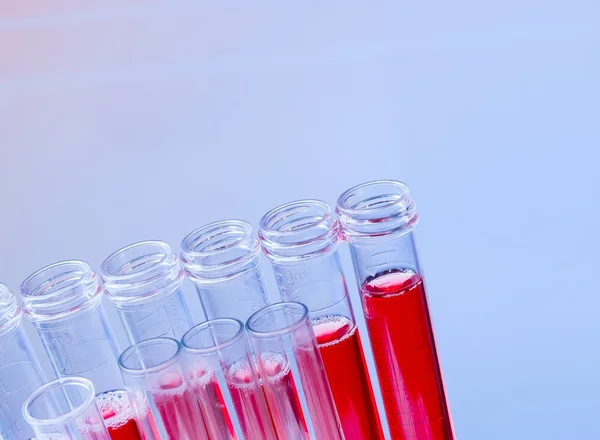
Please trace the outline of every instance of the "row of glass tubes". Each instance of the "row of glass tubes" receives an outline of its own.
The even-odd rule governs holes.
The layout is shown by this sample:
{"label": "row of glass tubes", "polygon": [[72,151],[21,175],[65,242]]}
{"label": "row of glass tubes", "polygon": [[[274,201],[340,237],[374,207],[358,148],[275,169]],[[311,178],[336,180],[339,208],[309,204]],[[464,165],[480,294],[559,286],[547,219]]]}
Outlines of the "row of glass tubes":
{"label": "row of glass tubes", "polygon": [[[254,313],[272,303],[264,284],[260,267],[261,251],[272,262],[282,301],[299,301],[312,310],[322,310],[332,305],[354,320],[339,256],[336,250],[340,235],[340,217],[352,232],[359,234],[363,218],[350,207],[338,218],[324,201],[304,200],[280,206],[267,213],[260,222],[259,241],[254,235],[250,224],[237,219],[213,223],[196,230],[185,237],[181,244],[181,258],[177,257],[168,244],[160,241],[139,242],[118,250],[101,264],[100,277],[84,261],[64,261],[40,269],[25,280],[20,289],[24,314],[36,329],[57,377],[80,376],[92,382],[96,393],[123,388],[122,375],[115,357],[120,352],[101,303],[105,296],[116,309],[126,332],[128,343],[132,345],[157,337],[167,337],[179,341],[194,324],[181,287],[186,275],[195,285],[207,320],[225,317],[244,322]],[[46,381],[21,325],[21,309],[5,286],[0,285],[0,398],[3,402],[0,423],[2,438],[30,439],[33,433],[21,415],[21,407],[27,396]],[[304,279],[302,265],[309,255],[323,255],[328,258],[319,260],[317,271],[323,274],[323,279]],[[367,185],[403,185],[392,181],[379,181]],[[408,189],[402,186],[400,197],[408,197]],[[27,421],[35,425],[35,419],[30,416]],[[408,224],[413,220],[405,218],[401,221]]]}

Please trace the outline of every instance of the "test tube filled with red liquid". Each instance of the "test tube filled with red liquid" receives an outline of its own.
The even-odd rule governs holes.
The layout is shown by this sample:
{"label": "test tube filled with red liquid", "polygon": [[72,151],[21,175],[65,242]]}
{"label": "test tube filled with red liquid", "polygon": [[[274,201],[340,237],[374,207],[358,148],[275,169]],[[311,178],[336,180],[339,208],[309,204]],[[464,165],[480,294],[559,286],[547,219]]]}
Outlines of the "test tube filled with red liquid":
{"label": "test tube filled with red liquid", "polygon": [[86,262],[76,260],[60,262],[44,267],[30,276],[21,284],[20,293],[23,300],[24,315],[34,326],[43,344],[54,371],[58,377],[79,376],[89,379],[94,385],[97,394],[97,403],[103,416],[106,427],[113,440],[139,440],[136,425],[127,395],[123,390],[123,384],[117,361],[119,349],[102,306],[103,291],[96,274]]}
{"label": "test tube filled with red liquid", "polygon": [[128,348],[119,358],[119,366],[135,415],[139,430],[144,440],[202,440],[209,439],[205,426],[205,422],[192,387],[182,368],[182,347],[178,341],[168,338],[154,338],[143,341]]}
{"label": "test tube filled with red liquid", "polygon": [[260,222],[259,237],[264,253],[272,264],[281,296],[284,301],[295,301],[303,303],[309,308],[311,321],[346,440],[384,439],[383,432],[361,341],[337,249],[339,242],[339,225],[327,203],[316,200],[301,200],[277,207],[265,214]]}
{"label": "test tube filled with red liquid", "polygon": [[340,196],[336,210],[342,226],[343,235],[350,245],[355,270],[361,293],[361,297],[392,438],[411,440],[453,440],[454,436],[428,307],[427,298],[412,231],[417,222],[418,216],[408,187],[400,182],[388,180],[371,182],[351,188]]}
{"label": "test tube filled with red liquid", "polygon": [[265,395],[280,439],[311,440],[327,440],[344,439],[344,435],[330,390],[317,343],[309,320],[308,309],[303,304],[292,302],[281,302],[266,307],[253,314],[246,323],[246,327],[263,385]]}
{"label": "test tube filled with red liquid", "polygon": [[183,336],[182,343],[184,350],[184,366],[204,414],[208,433],[211,439],[237,439],[242,440],[247,439],[278,440],[272,417],[266,402],[262,386],[255,369],[243,324],[239,320],[223,318],[204,322],[192,328]]}

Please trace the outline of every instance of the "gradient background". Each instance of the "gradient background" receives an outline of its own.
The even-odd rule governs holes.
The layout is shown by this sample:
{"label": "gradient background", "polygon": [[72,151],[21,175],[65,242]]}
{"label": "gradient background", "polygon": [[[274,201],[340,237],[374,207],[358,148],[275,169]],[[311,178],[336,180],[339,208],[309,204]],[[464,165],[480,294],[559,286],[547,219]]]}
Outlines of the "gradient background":
{"label": "gradient background", "polygon": [[[421,216],[418,236],[422,262],[426,270],[432,312],[455,425],[461,440],[526,439],[593,439],[600,438],[598,312],[599,187],[600,7],[598,1],[396,2],[303,2],[302,6],[285,2],[131,1],[42,2],[5,0],[0,6],[0,190],[1,214],[0,279],[14,291],[32,271],[60,259],[83,258],[97,268],[112,250],[142,239],[165,239],[177,249],[184,234],[205,223],[226,218],[244,218],[256,225],[261,215],[275,205],[298,198],[321,198],[332,203],[345,188],[361,182],[381,178],[402,179],[411,185]],[[265,265],[266,278],[273,287],[271,270]],[[197,299],[190,293],[199,320]]]}

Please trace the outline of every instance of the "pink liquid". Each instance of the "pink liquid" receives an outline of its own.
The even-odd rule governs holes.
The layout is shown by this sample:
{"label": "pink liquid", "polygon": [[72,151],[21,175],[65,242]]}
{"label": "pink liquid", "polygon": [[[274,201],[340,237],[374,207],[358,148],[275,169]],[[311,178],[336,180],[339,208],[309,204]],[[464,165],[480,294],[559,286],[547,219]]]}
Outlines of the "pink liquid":
{"label": "pink liquid", "polygon": [[452,428],[441,375],[422,277],[411,271],[402,269],[386,271],[366,280],[362,288],[362,297],[366,321],[372,345],[387,416],[393,438],[405,440],[453,440],[454,436]]}
{"label": "pink liquid", "polygon": [[112,440],[141,440],[127,393],[123,390],[115,390],[102,393],[96,396],[96,403],[104,421],[104,423],[110,435]]}
{"label": "pink liquid", "polygon": [[198,404],[197,400],[193,392],[186,388],[181,376],[174,374],[166,374],[162,381],[160,390],[153,391],[153,400],[159,413],[167,435],[169,440],[203,440],[208,439],[203,419]]}
{"label": "pink liquid", "polygon": [[[335,404],[331,393],[326,374],[321,358],[318,347],[315,345],[311,344],[307,346],[300,346],[296,347],[296,357],[301,380],[312,422],[316,438],[332,440],[337,439],[344,440],[344,436],[339,418],[335,408]],[[351,387],[355,384],[347,384]]]}
{"label": "pink liquid", "polygon": [[264,371],[263,384],[268,403],[271,413],[279,438],[284,439],[295,439],[293,440],[309,439],[309,433],[298,396],[298,394],[289,365],[283,355],[276,353],[261,353],[261,363]]}
{"label": "pink liquid", "polygon": [[218,382],[213,372],[197,371],[195,383],[194,391],[200,405],[204,419],[206,428],[211,439],[225,439],[238,440],[230,417]]}
{"label": "pink liquid", "polygon": [[344,432],[346,440],[379,439],[384,438],[370,378],[368,372],[361,342],[356,325],[346,317],[340,316],[325,316],[312,321],[313,327],[335,404]]}
{"label": "pink liquid", "polygon": [[275,431],[274,420],[268,407],[262,386],[257,383],[250,370],[250,366],[246,360],[242,360],[235,363],[229,367],[227,374],[227,380],[228,386],[237,415],[245,438],[250,439],[276,440],[278,437]]}

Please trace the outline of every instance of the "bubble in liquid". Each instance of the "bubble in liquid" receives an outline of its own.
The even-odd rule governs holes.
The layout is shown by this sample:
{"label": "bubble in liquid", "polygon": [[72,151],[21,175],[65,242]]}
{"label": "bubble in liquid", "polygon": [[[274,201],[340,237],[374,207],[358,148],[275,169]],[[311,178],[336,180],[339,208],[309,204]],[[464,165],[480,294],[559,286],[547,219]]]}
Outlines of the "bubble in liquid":
{"label": "bubble in liquid", "polygon": [[[104,420],[104,424],[109,428],[115,429],[125,424],[134,417],[133,411],[130,404],[129,398],[125,390],[113,390],[96,395],[96,403],[101,414]],[[90,425],[97,425],[97,421],[89,420]]]}

